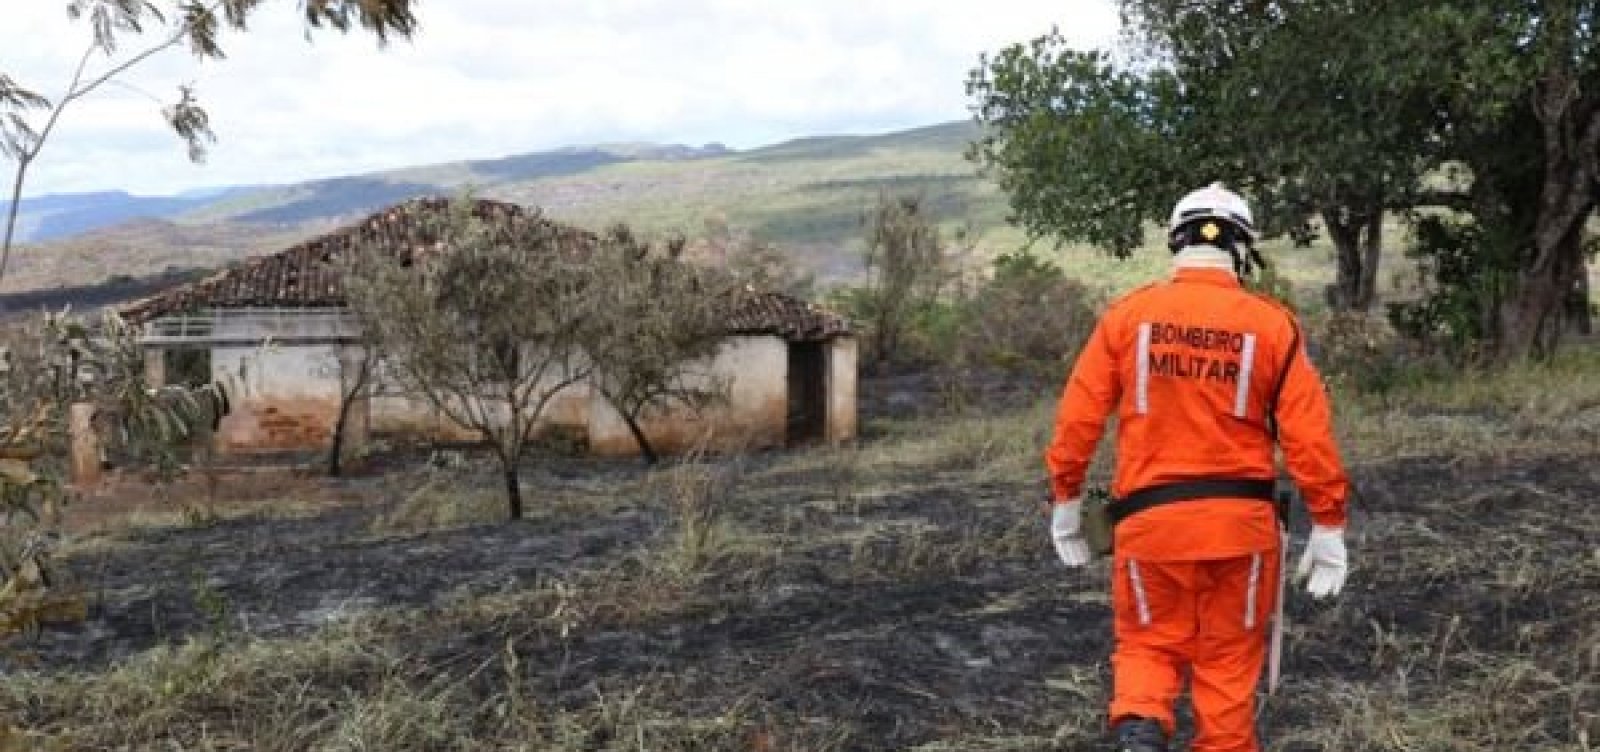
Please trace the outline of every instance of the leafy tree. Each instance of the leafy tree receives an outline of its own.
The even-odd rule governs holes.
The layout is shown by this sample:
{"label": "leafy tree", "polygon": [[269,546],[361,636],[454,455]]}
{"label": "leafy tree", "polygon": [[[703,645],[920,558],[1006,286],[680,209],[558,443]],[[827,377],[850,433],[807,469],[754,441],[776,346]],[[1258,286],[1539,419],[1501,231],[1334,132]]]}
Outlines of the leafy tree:
{"label": "leafy tree", "polygon": [[[1516,238],[1510,244],[1486,249],[1490,253],[1509,252],[1518,262],[1509,295],[1495,309],[1495,348],[1502,358],[1550,355],[1563,331],[1563,305],[1586,274],[1585,227],[1600,200],[1600,45],[1596,23],[1600,5],[1576,0],[1517,2],[1502,0],[1480,5],[1462,2],[1445,3],[1440,11],[1454,14],[1449,20],[1467,73],[1488,86],[1471,87],[1458,80],[1451,90],[1453,107],[1485,125],[1480,135],[1465,127],[1455,131],[1459,156],[1473,173],[1474,218],[1493,236]],[[1487,88],[1492,96],[1485,98],[1473,88]]]}
{"label": "leafy tree", "polygon": [[[5,230],[0,243],[0,278],[2,282],[13,243],[19,206],[29,168],[35,163],[66,109],[157,54],[173,48],[186,48],[199,59],[223,59],[222,34],[227,29],[246,31],[250,18],[267,0],[67,0],[64,12],[89,26],[90,38],[72,70],[67,88],[53,99],[25,86],[0,69],[0,155],[14,166]],[[382,44],[393,34],[409,38],[416,26],[411,0],[300,0],[300,7],[309,28],[331,28],[344,33],[357,26],[374,34]],[[163,109],[163,118],[186,143],[191,160],[204,161],[206,144],[214,140],[207,115],[191,87],[182,86],[175,102]],[[128,53],[122,45],[131,39],[152,40]]]}
{"label": "leafy tree", "polygon": [[385,374],[393,376],[404,392],[420,397],[458,425],[482,433],[502,469],[511,520],[524,516],[518,467],[548,405],[567,387],[587,377],[592,367],[583,355],[584,338],[602,303],[593,294],[593,274],[586,260],[594,241],[586,234],[559,226],[534,213],[513,212],[499,204],[464,200],[452,202],[442,216],[422,218],[418,237],[427,239],[399,249],[385,241],[351,249],[342,272],[347,301],[371,345],[385,354]]}
{"label": "leafy tree", "polygon": [[1423,175],[1440,167],[1441,153],[1429,132],[1433,93],[1410,75],[1389,75],[1397,49],[1396,41],[1412,32],[1407,20],[1381,14],[1367,18],[1362,4],[1339,1],[1239,4],[1214,0],[1182,8],[1165,0],[1128,0],[1123,7],[1132,20],[1144,19],[1151,42],[1169,53],[1197,103],[1195,110],[1216,151],[1232,160],[1241,185],[1256,194],[1268,231],[1301,231],[1309,218],[1319,219],[1336,251],[1336,280],[1327,297],[1334,307],[1365,310],[1375,302],[1377,276],[1383,248],[1383,223],[1387,212],[1453,200],[1445,193],[1423,190]]}
{"label": "leafy tree", "polygon": [[[1029,231],[1124,249],[1140,197],[1154,191],[1167,200],[1201,181],[1224,177],[1252,193],[1269,230],[1303,233],[1306,218],[1320,218],[1338,252],[1340,271],[1332,302],[1361,308],[1372,301],[1385,215],[1435,216],[1441,211],[1461,216],[1472,227],[1467,259],[1500,287],[1478,299],[1488,354],[1508,360],[1550,353],[1560,335],[1563,305],[1584,278],[1583,226],[1595,208],[1600,121],[1595,3],[1574,0],[1437,0],[1376,4],[1339,0],[1248,2],[1233,0],[1122,0],[1128,30],[1147,43],[1144,67],[1118,70],[1098,54],[1068,50],[1057,35],[1010,48],[982,62],[969,81],[978,120],[991,127],[973,155],[998,171]],[[1083,195],[1116,197],[1062,208],[1055,206]],[[1129,133],[1121,145],[1103,130],[1108,122]],[[1435,243],[1419,249],[1457,249],[1454,243]],[[1508,258],[1512,272],[1492,274]]]}
{"label": "leafy tree", "polygon": [[585,329],[583,349],[593,369],[589,383],[620,413],[647,463],[655,465],[659,456],[640,424],[646,412],[677,406],[698,409],[725,397],[727,386],[699,367],[708,365],[724,341],[726,312],[737,291],[735,278],[681,261],[684,242],[673,242],[661,253],[638,240],[627,227],[619,225],[602,238],[590,262],[595,279],[593,317]]}
{"label": "leafy tree", "polygon": [[65,483],[69,453],[68,408],[81,403],[92,406],[94,425],[108,455],[123,463],[173,469],[186,449],[206,439],[228,404],[228,389],[222,384],[154,389],[144,380],[144,356],[138,333],[110,314],[95,325],[66,314],[44,315],[7,325],[0,333],[0,636],[37,626],[39,620],[82,609],[81,604],[57,590],[49,556],[59,537],[59,509],[73,494]]}
{"label": "leafy tree", "polygon": [[1311,239],[1310,219],[1320,219],[1337,249],[1338,277],[1330,298],[1338,305],[1365,309],[1374,300],[1385,208],[1412,205],[1417,173],[1429,164],[1417,132],[1386,128],[1394,118],[1372,117],[1421,105],[1379,80],[1368,80],[1357,55],[1370,60],[1386,53],[1375,31],[1331,36],[1315,3],[1264,4],[1255,11],[1222,2],[1187,3],[1177,19],[1160,16],[1164,3],[1125,3],[1130,23],[1139,23],[1157,59],[1143,67],[1118,68],[1106,52],[1073,50],[1057,32],[982,59],[967,81],[976,118],[988,128],[969,156],[998,173],[1020,221],[1034,236],[1092,243],[1122,256],[1142,244],[1148,223],[1164,221],[1175,197],[1218,178],[1253,195],[1258,223],[1267,235],[1287,234],[1301,244]]}
{"label": "leafy tree", "polygon": [[1073,50],[1057,31],[1023,44],[1010,45],[991,58],[985,55],[966,83],[975,115],[985,133],[971,148],[968,156],[994,172],[1011,205],[1013,220],[1033,237],[1088,242],[1123,258],[1143,244],[1145,223],[1164,216],[1180,187],[1195,183],[1192,154],[1205,154],[1183,137],[1188,127],[1178,79],[1165,70],[1134,72],[1117,69],[1106,52]]}

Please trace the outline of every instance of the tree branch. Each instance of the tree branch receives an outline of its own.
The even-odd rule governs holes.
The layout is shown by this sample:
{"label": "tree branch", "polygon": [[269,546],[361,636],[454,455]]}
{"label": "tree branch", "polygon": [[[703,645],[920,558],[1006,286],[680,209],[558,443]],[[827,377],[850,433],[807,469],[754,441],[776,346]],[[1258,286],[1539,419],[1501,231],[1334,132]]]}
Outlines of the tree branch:
{"label": "tree branch", "polygon": [[1384,208],[1392,210],[1399,210],[1428,207],[1444,208],[1466,213],[1472,211],[1474,207],[1471,195],[1462,191],[1436,190],[1430,189],[1412,192],[1408,196],[1409,200],[1391,202]]}
{"label": "tree branch", "polygon": [[[69,93],[62,98],[61,107],[69,101],[78,99],[92,92],[112,79],[147,59],[178,44],[188,32],[188,26],[186,21],[168,38],[113,67],[80,86],[76,76],[73,86],[69,88]],[[79,73],[81,77],[82,66],[80,66]]]}
{"label": "tree branch", "polygon": [[[0,285],[3,285],[15,236],[15,229],[22,192],[28,167],[39,155],[68,105],[96,90],[101,86],[152,56],[181,42],[190,29],[190,21],[184,20],[170,36],[85,82],[84,73],[95,50],[101,47],[96,43],[91,43],[79,60],[66,93],[54,104],[44,125],[38,132],[31,147],[18,154],[3,240],[0,240]],[[222,5],[221,0],[216,0],[209,9],[213,12]]]}

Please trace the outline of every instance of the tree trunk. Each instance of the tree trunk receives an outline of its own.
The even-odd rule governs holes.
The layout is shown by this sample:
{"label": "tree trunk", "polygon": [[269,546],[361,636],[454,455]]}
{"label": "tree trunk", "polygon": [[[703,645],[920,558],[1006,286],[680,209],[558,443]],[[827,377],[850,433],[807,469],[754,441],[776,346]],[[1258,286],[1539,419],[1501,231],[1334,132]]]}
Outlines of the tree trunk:
{"label": "tree trunk", "polygon": [[370,377],[373,366],[373,357],[369,352],[363,352],[362,359],[358,365],[351,384],[345,384],[343,376],[344,368],[341,361],[341,401],[333,432],[328,462],[328,473],[330,477],[340,477],[342,473],[342,454],[349,422],[349,416],[356,400],[360,398]]}
{"label": "tree trunk", "polygon": [[1556,326],[1552,326],[1553,320],[1559,319],[1559,309],[1565,297],[1565,286],[1559,283],[1552,275],[1532,270],[1526,270],[1520,273],[1510,300],[1503,306],[1500,318],[1497,353],[1501,361],[1506,362],[1542,358],[1552,354],[1556,344]]}
{"label": "tree trunk", "polygon": [[1325,226],[1335,247],[1337,263],[1336,279],[1327,297],[1329,306],[1337,310],[1367,310],[1375,300],[1378,262],[1381,256],[1381,211],[1329,208],[1322,211]]}
{"label": "tree trunk", "polygon": [[3,283],[9,260],[15,239],[15,233],[24,183],[32,157],[27,154],[18,157],[3,234],[3,240],[0,240],[0,283]]}
{"label": "tree trunk", "polygon": [[1570,315],[1574,318],[1572,328],[1575,333],[1584,336],[1590,336],[1594,333],[1593,324],[1594,305],[1591,301],[1591,289],[1587,259],[1584,254],[1580,253],[1575,285],[1572,295]]}
{"label": "tree trunk", "polygon": [[1600,103],[1585,100],[1574,65],[1573,47],[1581,26],[1575,7],[1569,3],[1552,3],[1543,34],[1548,43],[1547,65],[1536,86],[1533,104],[1543,140],[1543,175],[1529,256],[1520,267],[1511,299],[1500,311],[1496,354],[1504,361],[1552,356],[1559,341],[1561,312],[1583,269],[1583,228],[1595,208],[1596,158],[1600,148]]}
{"label": "tree trunk", "polygon": [[618,410],[638,446],[642,457],[645,463],[652,466],[658,463],[659,456],[639,424],[635,415],[623,410]]}
{"label": "tree trunk", "polygon": [[508,502],[509,520],[514,521],[522,520],[524,514],[523,503],[521,493],[519,475],[515,460],[509,460],[504,470],[504,478],[508,495]]}
{"label": "tree trunk", "polygon": [[1363,311],[1369,310],[1377,299],[1377,283],[1382,251],[1383,235],[1383,216],[1381,208],[1369,212],[1369,217],[1364,236],[1363,246],[1360,250],[1361,258],[1361,271],[1354,308]]}
{"label": "tree trunk", "polygon": [[518,470],[527,432],[531,428],[524,422],[523,413],[524,403],[517,399],[516,389],[507,382],[506,402],[508,407],[509,421],[503,430],[508,432],[492,438],[498,458],[502,465],[506,485],[509,517],[511,521],[522,520],[524,511]]}
{"label": "tree trunk", "polygon": [[[1496,352],[1502,362],[1548,357],[1554,354],[1564,327],[1564,312],[1585,269],[1581,239],[1584,223],[1593,210],[1593,199],[1588,199],[1578,210],[1548,215],[1542,210],[1534,234],[1534,252],[1530,261],[1520,269],[1510,299],[1502,306],[1498,322]],[[1566,184],[1556,188],[1547,179],[1545,191],[1560,190],[1565,201],[1590,193],[1586,185]]]}
{"label": "tree trunk", "polygon": [[341,403],[339,413],[333,431],[328,460],[328,476],[333,477],[340,477],[342,473],[342,451],[346,426],[351,405],[350,400],[346,399]]}

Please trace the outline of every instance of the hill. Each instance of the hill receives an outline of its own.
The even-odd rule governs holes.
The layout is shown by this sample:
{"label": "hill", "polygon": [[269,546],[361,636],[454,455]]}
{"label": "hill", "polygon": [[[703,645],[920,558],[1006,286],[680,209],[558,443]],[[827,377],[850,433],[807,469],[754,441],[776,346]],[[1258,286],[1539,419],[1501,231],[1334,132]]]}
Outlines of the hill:
{"label": "hill", "polygon": [[[41,242],[62,239],[137,219],[172,217],[215,202],[228,194],[252,189],[232,187],[211,191],[197,191],[174,196],[149,197],[132,195],[123,191],[106,191],[86,193],[49,195],[20,201],[16,236],[22,242]],[[0,215],[9,210],[10,202],[0,200]]]}
{"label": "hill", "polygon": [[[542,207],[557,219],[594,227],[622,221],[651,233],[703,234],[709,221],[781,246],[825,279],[847,277],[855,272],[861,215],[881,191],[922,192],[940,219],[951,227],[972,226],[984,242],[1016,242],[1016,233],[1003,227],[1004,201],[993,183],[980,179],[962,154],[975,126],[958,122],[881,135],[812,137],[738,153],[716,144],[701,146],[630,144],[562,149],[500,158],[436,164],[280,186],[224,189],[216,195],[154,207],[167,213],[18,249],[5,282],[6,292],[96,283],[117,276],[141,277],[175,267],[213,266],[275,249],[413,196],[474,190],[481,195]],[[50,200],[72,204],[83,217],[97,200],[109,202],[102,215],[127,208],[114,192]],[[55,205],[40,204],[31,208],[37,215]]]}
{"label": "hill", "polygon": [[[1006,223],[1007,206],[999,187],[963,157],[977,130],[971,122],[953,122],[885,134],[818,136],[737,152],[715,144],[700,146],[625,144],[569,148],[489,159],[429,164],[282,186],[224,189],[174,215],[143,219],[16,250],[4,284],[3,293],[92,285],[118,277],[144,278],[176,268],[215,267],[253,255],[267,254],[412,196],[473,191],[479,195],[542,208],[555,218],[595,229],[621,221],[650,234],[680,233],[690,238],[703,237],[712,226],[777,245],[826,286],[858,278],[863,216],[883,192],[920,194],[953,243],[969,247],[977,259],[1024,246],[1025,234]],[[1061,261],[1071,274],[1102,290],[1121,291],[1161,273],[1167,255],[1157,242],[1130,261],[1117,261],[1089,247],[1040,248]],[[1332,279],[1331,253],[1324,243],[1310,249],[1291,249],[1286,242],[1268,242],[1264,249],[1305,301],[1318,306],[1321,285]],[[1405,264],[1396,248],[1385,262],[1395,271]],[[1404,285],[1397,274],[1385,273],[1385,285]],[[1397,220],[1388,237],[1405,235]]]}
{"label": "hill", "polygon": [[[0,297],[0,305],[8,309],[32,307],[30,293],[70,288],[90,289],[105,285],[116,286],[132,279],[146,279],[189,270],[215,268],[250,255],[268,253],[329,225],[182,224],[160,219],[140,219],[47,244],[21,246],[15,250],[4,284],[6,294]],[[58,302],[85,305],[85,300],[64,298]]]}

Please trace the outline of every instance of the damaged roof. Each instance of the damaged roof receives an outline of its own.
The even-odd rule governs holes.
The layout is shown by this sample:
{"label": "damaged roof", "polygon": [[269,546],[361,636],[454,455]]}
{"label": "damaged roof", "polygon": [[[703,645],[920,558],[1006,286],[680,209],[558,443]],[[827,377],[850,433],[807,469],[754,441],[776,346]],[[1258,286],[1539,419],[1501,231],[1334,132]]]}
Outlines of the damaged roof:
{"label": "damaged roof", "polygon": [[778,292],[748,291],[737,297],[727,323],[727,333],[732,334],[767,334],[779,336],[790,341],[820,341],[851,334],[848,322],[841,317],[815,304]]}
{"label": "damaged roof", "polygon": [[[353,247],[377,247],[406,258],[437,245],[436,222],[446,214],[451,200],[436,197],[411,200],[372,214],[356,224],[341,228],[268,256],[255,257],[194,282],[172,288],[122,307],[120,314],[131,323],[141,323],[166,315],[206,308],[319,308],[344,306],[345,300],[338,276],[339,258]],[[473,214],[481,219],[500,221],[532,220],[549,223],[536,212],[514,204],[474,199]],[[566,228],[576,235],[593,236],[574,228]]]}
{"label": "damaged roof", "polygon": [[[119,310],[123,318],[138,325],[164,316],[214,308],[333,308],[346,304],[338,274],[340,257],[354,247],[377,247],[405,258],[437,248],[438,240],[434,222],[448,211],[451,199],[431,197],[410,200],[373,214],[359,222],[312,239],[272,255],[248,259],[242,264],[133,302]],[[729,316],[728,334],[771,334],[793,341],[818,341],[852,333],[846,320],[818,306],[783,293],[747,290],[735,297]],[[474,198],[473,214],[482,219],[497,221],[537,221],[556,225],[576,243],[594,243],[597,237],[585,230],[563,226],[542,217],[539,212],[515,204]]]}

